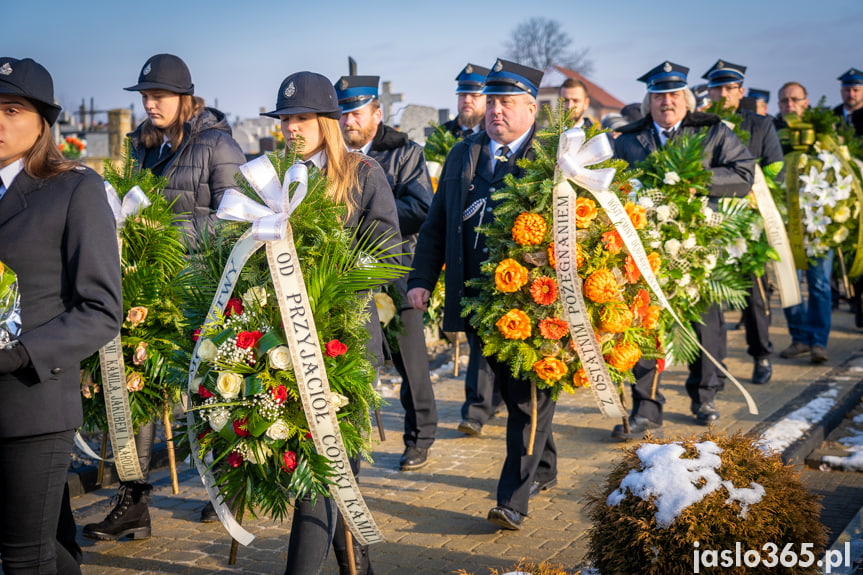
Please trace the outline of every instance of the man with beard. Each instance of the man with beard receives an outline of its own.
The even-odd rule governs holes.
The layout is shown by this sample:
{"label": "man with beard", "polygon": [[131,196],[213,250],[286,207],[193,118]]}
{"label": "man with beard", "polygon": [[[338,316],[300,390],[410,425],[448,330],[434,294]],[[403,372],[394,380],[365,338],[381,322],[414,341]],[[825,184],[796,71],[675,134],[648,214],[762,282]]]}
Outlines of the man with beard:
{"label": "man with beard", "polygon": [[[708,95],[713,102],[723,101],[723,107],[733,111],[743,118],[739,128],[750,135],[747,147],[762,167],[784,161],[784,156],[778,136],[771,120],[754,112],[739,108],[744,93],[743,84],[746,67],[719,59],[702,77],[708,81]],[[769,299],[771,291],[764,280],[764,276],[759,277],[753,274],[751,278],[752,285],[748,291],[746,299],[746,307],[741,311],[747,344],[747,353],[755,360],[751,380],[755,384],[767,384],[772,376],[772,368],[769,357],[773,350],[769,335],[770,318]]]}
{"label": "man with beard", "polygon": [[843,119],[845,123],[853,127],[857,136],[863,136],[863,72],[852,68],[839,77],[841,84],[840,92],[843,103],[832,110],[835,114]]}
{"label": "man with beard", "polygon": [[[480,265],[489,256],[484,237],[476,228],[494,218],[493,192],[503,186],[506,173],[518,178],[525,174],[518,164],[520,158],[534,158],[533,141],[537,109],[536,96],[543,72],[508,61],[498,60],[486,78],[484,93],[488,97],[485,118],[486,130],[456,144],[447,157],[428,217],[420,232],[414,265],[408,281],[408,301],[418,309],[425,310],[431,293],[445,265],[444,330],[473,332],[472,326],[462,315],[462,297],[479,295],[476,288],[466,285],[467,281],[481,276]],[[487,517],[489,521],[505,529],[521,529],[524,517],[528,514],[528,499],[557,484],[556,449],[552,434],[552,421],[555,405],[549,389],[538,389],[537,394],[536,436],[532,455],[526,455],[530,434],[531,406],[529,381],[514,378],[508,366],[489,356],[489,362],[507,407],[506,454],[497,489],[497,505],[490,510]]]}
{"label": "man with beard", "polygon": [[578,127],[585,129],[593,125],[592,121],[584,116],[590,105],[590,99],[586,87],[583,82],[574,78],[567,78],[559,89],[559,98],[565,111],[573,122],[573,127]]}
{"label": "man with beard", "polygon": [[482,92],[485,85],[485,79],[489,71],[487,68],[468,63],[456,78],[457,83],[458,113],[457,117],[443,124],[443,127],[458,138],[462,139],[484,129],[484,117],[486,106],[486,97]]}
{"label": "man with beard", "polygon": [[[705,131],[703,163],[713,174],[709,190],[710,203],[715,204],[719,197],[743,197],[751,191],[755,160],[743,144],[717,115],[695,112],[695,97],[687,87],[688,68],[666,61],[637,79],[647,85],[647,92],[642,106],[645,118],[618,129],[620,135],[614,140],[615,156],[633,164],[643,160],[651,153],[665,146],[667,141],[681,135],[692,135]],[[618,440],[640,439],[649,431],[655,435],[661,433],[664,398],[659,389],[659,377],[655,360],[640,360],[633,371],[637,382],[632,385],[633,407],[629,420],[630,428],[628,434],[623,425],[616,425],[611,435]],[[716,394],[723,386],[718,369],[702,355],[689,365],[686,388],[691,400],[691,410],[699,424],[708,425],[720,417],[714,401]],[[726,333],[720,305],[713,305],[702,317],[702,323],[692,323],[703,347],[720,362],[724,358],[726,349]]]}
{"label": "man with beard", "polygon": [[[340,124],[346,143],[351,149],[363,152],[377,161],[382,167],[395,197],[401,234],[404,241],[402,264],[410,268],[417,234],[427,215],[433,193],[422,147],[408,139],[407,135],[384,124],[378,94],[378,76],[343,76],[335,85],[339,105],[342,109]],[[400,460],[400,467],[403,472],[422,468],[428,463],[429,451],[435,439],[438,418],[429,370],[429,363],[423,328],[423,312],[409,305],[406,299],[406,277],[395,282],[395,299],[403,329],[397,335],[398,350],[391,350],[393,362],[401,377],[400,399],[405,411],[404,436],[405,450]]]}

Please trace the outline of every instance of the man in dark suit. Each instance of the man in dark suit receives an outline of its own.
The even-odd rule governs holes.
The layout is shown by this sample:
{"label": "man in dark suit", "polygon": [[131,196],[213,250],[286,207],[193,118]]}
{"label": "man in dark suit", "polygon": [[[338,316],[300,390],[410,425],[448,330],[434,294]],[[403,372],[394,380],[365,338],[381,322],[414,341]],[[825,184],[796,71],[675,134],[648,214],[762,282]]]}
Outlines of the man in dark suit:
{"label": "man in dark suit", "polygon": [[841,117],[845,123],[854,127],[855,134],[858,136],[863,136],[863,72],[853,67],[838,78],[841,83],[840,93],[843,103],[832,110],[836,115]]}
{"label": "man in dark suit", "polygon": [[810,107],[807,90],[803,85],[795,81],[785,82],[778,92],[778,97],[779,115],[774,118],[774,125],[777,130],[787,127],[787,123],[784,121],[783,117],[792,113],[802,117],[803,113]]}
{"label": "man in dark suit", "polygon": [[484,129],[484,118],[486,106],[486,97],[482,92],[485,85],[485,79],[489,71],[487,68],[468,63],[456,77],[457,87],[456,92],[458,100],[458,112],[457,117],[443,124],[443,127],[459,138],[463,139]]}
{"label": "man in dark suit", "polygon": [[[719,59],[702,77],[708,81],[708,95],[713,102],[724,101],[723,107],[734,111],[743,118],[739,128],[748,133],[750,137],[747,146],[762,168],[784,161],[784,156],[778,136],[771,120],[754,112],[739,108],[744,93],[743,84],[746,67]],[[771,315],[769,305],[770,290],[763,276],[752,275],[752,284],[746,296],[746,306],[742,311],[742,316],[747,344],[747,353],[753,358],[754,364],[751,380],[753,384],[767,384],[772,376],[772,366],[770,360],[773,347],[769,337],[769,331]]]}
{"label": "man in dark suit", "polygon": [[[695,112],[695,97],[687,87],[688,68],[666,61],[637,79],[648,86],[643,106],[645,118],[618,129],[620,135],[614,140],[615,156],[633,164],[645,159],[648,155],[664,146],[670,138],[705,132],[703,164],[713,173],[709,197],[713,203],[720,197],[742,197],[749,193],[753,180],[755,160],[743,144],[717,115]],[[634,369],[633,402],[629,433],[620,425],[615,426],[611,436],[619,440],[639,439],[648,431],[655,433],[662,428],[662,407],[665,400],[658,386],[659,378],[655,360],[641,360]],[[716,367],[709,361],[700,356],[689,368],[686,388],[691,400],[691,410],[699,424],[709,425],[720,417],[714,401],[723,384]],[[725,355],[726,336],[722,311],[717,304],[702,316],[703,324],[694,323],[693,327],[701,343],[713,357],[721,361]]]}
{"label": "man in dark suit", "polygon": [[[484,237],[476,231],[477,226],[490,221],[495,203],[491,196],[502,185],[505,174],[521,177],[524,171],[517,166],[519,158],[532,158],[537,106],[535,98],[542,75],[541,71],[499,59],[487,76],[484,91],[487,97],[486,130],[456,144],[447,158],[427,220],[421,229],[412,271],[408,281],[408,299],[416,308],[425,309],[430,295],[442,269],[446,263],[445,280],[444,329],[448,331],[474,331],[461,313],[462,297],[478,295],[476,289],[465,285],[467,280],[480,277],[480,264],[488,257]],[[492,358],[488,358],[507,407],[506,456],[497,488],[497,505],[489,511],[488,520],[505,529],[520,529],[528,510],[528,498],[554,485],[557,480],[556,450],[551,429],[554,406],[549,390],[538,390],[537,433],[532,456],[526,455],[530,424],[530,383],[514,378],[509,368]]]}
{"label": "man in dark suit", "polygon": [[578,127],[585,129],[593,125],[593,121],[584,116],[590,105],[590,98],[585,84],[579,80],[574,78],[567,78],[560,87],[558,95],[564,109],[570,116],[571,120],[574,122],[573,127]]}
{"label": "man in dark suit", "polygon": [[[402,264],[410,268],[417,234],[426,217],[433,193],[422,147],[408,139],[407,135],[384,124],[378,94],[379,76],[342,76],[335,85],[339,105],[342,110],[340,125],[348,146],[373,158],[382,166],[394,196],[398,212],[400,233],[404,242]],[[400,297],[398,313],[401,320],[402,332],[397,335],[398,350],[391,350],[394,364],[402,379],[400,398],[405,414],[403,439],[405,450],[400,460],[400,469],[406,471],[420,469],[428,463],[429,449],[434,442],[438,420],[423,326],[423,313],[409,305],[406,299],[406,277],[396,281],[395,287]]]}

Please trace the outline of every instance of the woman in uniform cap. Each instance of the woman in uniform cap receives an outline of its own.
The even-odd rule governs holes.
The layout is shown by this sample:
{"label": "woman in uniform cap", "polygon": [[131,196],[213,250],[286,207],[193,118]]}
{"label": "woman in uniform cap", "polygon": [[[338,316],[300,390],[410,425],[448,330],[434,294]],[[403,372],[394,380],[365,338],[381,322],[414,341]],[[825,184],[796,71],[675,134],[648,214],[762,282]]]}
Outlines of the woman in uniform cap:
{"label": "woman in uniform cap", "polygon": [[0,348],[0,555],[6,575],[46,573],[81,574],[79,564],[55,538],[75,431],[82,423],[79,363],[118,333],[122,320],[120,265],[116,243],[115,224],[101,177],[81,164],[63,159],[50,131],[61,110],[54,102],[52,78],[46,69],[32,59],[0,58],[0,261],[17,274],[21,325],[16,339]]}
{"label": "woman in uniform cap", "polygon": [[[299,142],[302,147],[301,155],[304,162],[313,164],[325,174],[328,180],[328,193],[335,202],[346,205],[347,209],[344,225],[349,229],[357,229],[360,236],[370,234],[372,238],[388,238],[391,263],[399,263],[396,247],[400,242],[398,220],[394,198],[383,170],[374,160],[362,154],[348,151],[339,124],[341,113],[333,83],[322,75],[310,72],[298,72],[287,77],[280,86],[275,110],[261,115],[280,119],[287,147]],[[292,524],[285,575],[317,575],[321,570],[332,541],[334,546],[341,574],[371,575],[373,571],[369,562],[367,546],[352,544],[355,572],[348,561],[347,537],[344,525],[332,500],[319,497],[314,505],[305,499],[297,502]],[[375,306],[369,305],[369,355],[377,368],[382,364],[382,334]],[[355,475],[359,472],[359,458],[351,462]]]}

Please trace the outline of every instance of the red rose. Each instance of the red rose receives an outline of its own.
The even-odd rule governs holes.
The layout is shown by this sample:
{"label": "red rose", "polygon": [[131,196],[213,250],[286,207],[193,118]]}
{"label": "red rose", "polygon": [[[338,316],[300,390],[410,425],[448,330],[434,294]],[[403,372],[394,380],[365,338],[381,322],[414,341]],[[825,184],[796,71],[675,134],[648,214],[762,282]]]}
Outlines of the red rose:
{"label": "red rose", "polygon": [[312,439],[312,435],[311,432],[307,432],[305,435],[305,438],[308,439]]}
{"label": "red rose", "polygon": [[263,335],[261,331],[254,331],[248,332],[241,332],[237,335],[236,346],[243,349],[248,349],[256,345]]}
{"label": "red rose", "polygon": [[202,332],[202,328],[198,327],[193,333],[193,337],[192,335],[193,342],[197,342],[199,340],[201,332]]}
{"label": "red rose", "polygon": [[239,298],[234,297],[229,299],[226,306],[224,314],[225,317],[229,317],[233,315],[241,315],[244,311],[242,300]]}
{"label": "red rose", "polygon": [[239,467],[244,461],[243,457],[239,452],[233,451],[228,457],[228,464],[235,468]]}
{"label": "red rose", "polygon": [[214,394],[209,391],[203,384],[199,384],[198,393],[199,396],[203,399],[207,399],[211,397],[213,397]]}
{"label": "red rose", "polygon": [[338,340],[334,339],[326,343],[326,355],[333,358],[346,353],[347,351],[347,346]]}
{"label": "red rose", "polygon": [[242,418],[237,420],[233,421],[233,428],[236,434],[241,437],[248,437],[250,434],[248,430],[248,418]]}
{"label": "red rose", "polygon": [[287,398],[287,391],[285,386],[281,385],[277,388],[271,390],[271,394],[273,399],[277,404],[281,404],[285,402]]}
{"label": "red rose", "polygon": [[283,454],[283,459],[282,468],[287,472],[292,473],[297,467],[297,457],[295,452],[291,451],[288,451]]}

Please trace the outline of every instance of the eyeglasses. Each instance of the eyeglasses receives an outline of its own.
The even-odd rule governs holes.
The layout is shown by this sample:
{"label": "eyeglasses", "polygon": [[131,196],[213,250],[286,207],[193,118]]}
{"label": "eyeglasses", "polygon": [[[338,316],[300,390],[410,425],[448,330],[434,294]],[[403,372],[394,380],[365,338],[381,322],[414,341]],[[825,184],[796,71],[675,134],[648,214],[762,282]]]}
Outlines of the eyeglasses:
{"label": "eyeglasses", "polygon": [[807,99],[806,97],[797,98],[789,97],[785,97],[787,98],[782,98],[778,101],[783,104],[784,104],[801,102]]}

